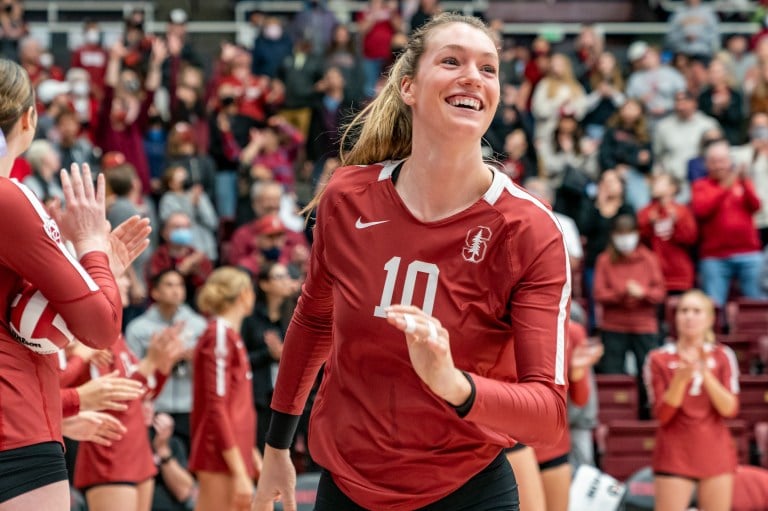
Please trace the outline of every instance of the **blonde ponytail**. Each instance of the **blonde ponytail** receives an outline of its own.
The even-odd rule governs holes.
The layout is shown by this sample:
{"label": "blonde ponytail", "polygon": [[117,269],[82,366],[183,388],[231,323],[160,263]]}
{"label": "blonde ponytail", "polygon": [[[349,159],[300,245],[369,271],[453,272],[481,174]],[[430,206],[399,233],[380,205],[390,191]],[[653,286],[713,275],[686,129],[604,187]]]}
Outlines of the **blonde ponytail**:
{"label": "blonde ponytail", "polygon": [[239,268],[228,266],[224,266],[219,268],[212,272],[199,291],[196,301],[199,309],[203,314],[210,315],[220,314],[227,311],[235,302],[239,297],[243,291],[252,285],[251,279],[247,272]]}

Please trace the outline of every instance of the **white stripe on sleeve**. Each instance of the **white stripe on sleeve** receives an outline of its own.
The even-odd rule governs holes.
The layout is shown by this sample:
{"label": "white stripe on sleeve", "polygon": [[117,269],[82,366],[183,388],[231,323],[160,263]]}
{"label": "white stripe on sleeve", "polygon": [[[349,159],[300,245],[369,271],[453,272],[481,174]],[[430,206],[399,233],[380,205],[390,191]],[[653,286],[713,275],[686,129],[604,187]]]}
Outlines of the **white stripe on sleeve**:
{"label": "white stripe on sleeve", "polygon": [[228,351],[227,349],[226,326],[225,322],[220,319],[217,319],[216,326],[216,343],[214,353],[215,353],[216,369],[216,392],[218,396],[223,397],[226,393],[226,359]]}
{"label": "white stripe on sleeve", "polygon": [[[497,182],[501,180],[505,184],[504,188],[513,196],[530,202],[545,212],[554,223],[561,235],[565,266],[565,282],[562,288],[558,308],[556,331],[556,363],[554,379],[556,384],[565,386],[567,379],[567,365],[565,359],[566,325],[569,320],[567,313],[567,307],[571,294],[571,276],[570,261],[561,226],[550,209],[545,206],[537,199],[524,190],[517,188],[507,176],[494,169],[494,182],[484,200],[495,202],[500,194],[495,193],[498,186]],[[490,194],[491,190],[495,192]]]}
{"label": "white stripe on sleeve", "polygon": [[[93,279],[74,256],[67,248],[64,242],[60,240],[56,244],[62,253],[83,279],[90,291],[98,291],[99,287]],[[42,222],[43,228],[46,228],[48,224],[54,222],[48,214],[39,200],[29,188],[12,178],[10,181],[16,185],[29,201],[35,210]]]}

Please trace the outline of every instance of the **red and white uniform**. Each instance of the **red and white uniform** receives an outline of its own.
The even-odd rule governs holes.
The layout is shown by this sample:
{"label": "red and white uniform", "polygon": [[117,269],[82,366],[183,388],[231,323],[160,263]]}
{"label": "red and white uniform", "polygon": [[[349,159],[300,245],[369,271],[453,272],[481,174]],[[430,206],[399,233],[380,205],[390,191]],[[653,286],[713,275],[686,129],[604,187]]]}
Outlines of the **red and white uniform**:
{"label": "red and white uniform", "polygon": [[[533,446],[555,443],[567,426],[565,406],[566,362],[565,346],[570,294],[568,259],[562,235],[549,209],[496,170],[486,194],[464,211],[436,222],[424,223],[413,217],[400,198],[390,177],[399,162],[336,169],[319,204],[309,274],[287,335],[272,407],[285,414],[300,415],[320,364],[326,362],[322,384],[312,410],[310,449],[315,460],[333,474],[335,483],[360,506],[373,509],[404,510],[423,506],[448,495],[489,464],[503,448],[520,441]],[[455,366],[472,374],[477,396],[467,416],[461,419],[450,405],[427,389],[412,368],[403,333],[386,322],[385,307],[400,303],[412,303],[440,320],[449,333]]]}
{"label": "red and white uniform", "polygon": [[[0,230],[0,310],[8,311],[12,300],[27,282],[39,289],[65,321],[74,336],[92,347],[105,348],[119,337],[122,315],[122,307],[118,290],[111,272],[106,254],[102,252],[90,252],[79,261],[67,251],[56,226],[32,192],[14,180],[0,178]],[[3,314],[0,318],[0,450],[7,450],[49,441],[62,441],[61,430],[62,407],[60,398],[57,355],[38,355],[14,339],[9,330],[9,318]]]}
{"label": "red and white uniform", "polygon": [[126,402],[128,408],[124,411],[106,411],[122,422],[127,431],[123,437],[108,447],[89,442],[80,442],[75,466],[74,485],[79,488],[85,488],[96,485],[120,482],[139,483],[155,476],[157,472],[143,414],[142,401],[148,397],[155,397],[162,388],[166,378],[156,371],[149,379],[137,371],[139,360],[126,344],[123,335],[110,349],[113,357],[112,363],[106,367],[100,367],[93,364],[88,364],[75,385],[80,385],[91,380],[118,370],[118,377],[130,378],[143,383],[148,390],[149,396],[145,396]]}
{"label": "red and white uniform", "polygon": [[252,394],[252,373],[247,351],[241,337],[225,319],[217,318],[209,322],[208,327],[198,339],[194,357],[193,405],[191,415],[192,440],[190,449],[189,470],[194,471],[230,472],[221,452],[235,446],[239,448],[249,476],[254,477],[253,453],[256,435],[256,416]]}
{"label": "red and white uniform", "polygon": [[[713,406],[702,384],[701,377],[694,377],[689,384],[682,405],[678,408],[673,407],[663,401],[663,395],[669,387],[680,360],[676,344],[670,343],[662,347],[652,350],[647,357],[644,369],[644,378],[649,400],[655,417],[661,422],[657,433],[652,465],[655,472],[663,472],[693,478],[705,478],[734,471],[737,463],[735,445],[724,419]],[[735,394],[739,393],[737,360],[732,350],[726,346],[706,344],[708,356],[707,363],[710,370],[729,391]]]}
{"label": "red and white uniform", "polygon": [[[568,454],[571,449],[571,440],[570,431],[567,427],[557,443],[550,446],[545,446],[535,450],[537,462],[541,464],[561,457]],[[587,374],[582,378],[575,382],[569,379],[568,395],[572,403],[577,406],[581,407],[585,406],[589,398],[590,391],[589,378],[591,378],[591,374]],[[587,334],[585,328],[581,325],[569,320],[568,327],[568,340],[566,352],[566,360],[570,362],[573,351],[576,347],[587,345]]]}

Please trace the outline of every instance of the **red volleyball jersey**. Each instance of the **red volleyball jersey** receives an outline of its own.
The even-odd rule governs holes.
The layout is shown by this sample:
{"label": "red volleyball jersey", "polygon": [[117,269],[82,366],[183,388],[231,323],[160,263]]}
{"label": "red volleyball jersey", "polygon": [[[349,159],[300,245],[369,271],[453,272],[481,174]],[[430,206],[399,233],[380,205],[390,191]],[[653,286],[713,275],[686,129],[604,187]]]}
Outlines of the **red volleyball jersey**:
{"label": "red volleyball jersey", "polygon": [[[670,413],[663,410],[670,407],[663,402],[663,396],[669,386],[680,359],[676,344],[670,343],[662,347],[652,350],[647,357],[643,373],[649,401],[655,416],[662,420],[656,435],[656,441],[653,458],[653,467],[655,471],[696,478],[704,478],[734,471],[737,462],[735,445],[724,419],[713,406],[702,385],[701,377],[695,377],[691,380],[681,406]],[[709,354],[707,364],[714,375],[731,393],[739,394],[738,363],[732,350],[726,346],[709,344],[704,347]]]}
{"label": "red volleyball jersey", "polygon": [[120,332],[122,308],[118,290],[110,270],[107,256],[102,252],[90,252],[78,261],[67,249],[62,240],[57,226],[31,191],[14,180],[0,178],[0,260],[0,310],[7,312],[0,316],[0,451],[51,441],[62,441],[61,432],[62,406],[60,401],[57,356],[36,354],[16,340],[10,330],[8,312],[12,301],[27,283],[39,289],[61,316],[74,336],[90,346],[101,348],[108,346],[116,340]]}
{"label": "red volleyball jersey", "polygon": [[122,422],[127,430],[123,437],[108,447],[89,442],[83,442],[79,444],[75,466],[74,483],[77,488],[86,488],[93,485],[120,482],[138,483],[155,476],[157,471],[142,408],[143,399],[152,398],[161,390],[166,378],[157,372],[148,379],[137,371],[139,360],[126,344],[123,335],[110,349],[113,357],[112,363],[107,367],[99,367],[93,364],[86,365],[76,385],[118,370],[119,377],[130,378],[142,382],[147,388],[149,394],[127,402],[128,409],[124,411],[106,411]]}
{"label": "red volleyball jersey", "polygon": [[225,319],[217,318],[209,322],[208,327],[199,338],[195,350],[194,360],[193,403],[191,414],[191,425],[192,439],[190,451],[189,470],[197,471],[230,472],[221,452],[235,446],[239,448],[249,475],[254,478],[253,452],[256,435],[256,416],[252,394],[252,372],[246,348],[239,335]]}
{"label": "red volleyball jersey", "polygon": [[[568,454],[571,449],[571,441],[570,430],[566,428],[559,441],[551,446],[546,446],[535,449],[536,458],[538,463],[544,463]],[[589,384],[590,374],[586,374],[583,378],[575,382],[571,380],[569,376],[568,398],[577,406],[585,406],[589,396]],[[581,325],[569,320],[568,327],[568,340],[566,352],[566,360],[570,362],[573,351],[576,347],[586,345],[587,341],[587,334],[585,328]]]}
{"label": "red volleyball jersey", "polygon": [[[332,473],[337,484],[347,495],[365,508],[398,510],[413,509],[435,501],[452,492],[489,464],[502,448],[520,441],[534,446],[555,443],[567,426],[565,406],[566,362],[565,345],[570,293],[568,258],[560,229],[549,209],[496,170],[491,185],[483,197],[462,212],[428,224],[415,219],[402,201],[390,179],[398,161],[366,166],[340,168],[332,175],[319,206],[309,274],[286,339],[272,407],[282,413],[300,414],[321,363],[325,362],[324,377],[313,407],[309,441],[313,458]],[[476,399],[467,416],[461,419],[452,407],[427,389],[412,368],[403,333],[386,323],[386,306],[399,303],[416,305],[440,320],[449,333],[455,366],[470,373],[476,386]]]}

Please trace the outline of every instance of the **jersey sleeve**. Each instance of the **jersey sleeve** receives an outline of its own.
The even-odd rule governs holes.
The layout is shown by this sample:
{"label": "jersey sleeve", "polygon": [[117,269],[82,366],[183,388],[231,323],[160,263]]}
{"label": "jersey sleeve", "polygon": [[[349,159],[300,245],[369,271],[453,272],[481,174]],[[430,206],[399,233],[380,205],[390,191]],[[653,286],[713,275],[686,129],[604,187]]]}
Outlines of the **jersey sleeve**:
{"label": "jersey sleeve", "polygon": [[327,270],[325,259],[326,227],[333,221],[331,203],[336,199],[331,180],[319,205],[317,213],[317,221],[314,231],[314,242],[311,250],[309,271],[291,322],[285,336],[283,351],[271,406],[276,411],[292,415],[301,415],[306,401],[320,368],[329,355],[332,344],[332,322],[333,312],[332,279]]}
{"label": "jersey sleeve", "polygon": [[465,418],[488,430],[489,438],[497,438],[500,433],[509,435],[513,439],[535,446],[555,443],[568,426],[566,407],[566,343],[571,291],[570,272],[567,253],[562,234],[550,213],[541,211],[534,215],[535,222],[526,229],[509,237],[508,246],[513,272],[520,272],[521,276],[513,290],[509,304],[518,378],[518,382],[512,383],[472,374],[476,389],[476,401]]}
{"label": "jersey sleeve", "polygon": [[[578,407],[582,407],[586,405],[588,401],[590,393],[590,378],[591,369],[586,369],[583,377],[576,381],[572,380],[570,376],[571,372],[569,368],[569,382],[568,395],[572,403]],[[568,342],[567,359],[570,363],[574,350],[578,347],[587,345],[587,336],[586,329],[581,325],[573,321],[569,321],[568,328]]]}
{"label": "jersey sleeve", "polygon": [[652,351],[647,357],[643,369],[643,378],[646,389],[648,400],[653,416],[663,425],[669,422],[677,412],[678,408],[672,406],[664,401],[664,395],[669,385],[668,376],[664,368],[660,353],[656,351]]}
{"label": "jersey sleeve", "polygon": [[215,336],[207,336],[200,340],[198,347],[200,353],[195,365],[195,371],[203,371],[202,376],[205,400],[209,411],[205,426],[211,431],[209,437],[219,444],[215,447],[221,452],[237,445],[237,441],[233,429],[227,407],[228,396],[232,391],[229,384],[229,371],[232,365],[232,360],[236,355],[234,344],[228,337],[224,324],[217,324]]}
{"label": "jersey sleeve", "polygon": [[82,380],[87,372],[88,364],[81,358],[77,356],[70,356],[66,361],[63,368],[60,368],[59,376],[60,378],[60,386],[63,388],[73,387],[78,380]]}
{"label": "jersey sleeve", "polygon": [[0,217],[8,220],[0,223],[0,239],[6,240],[0,248],[0,263],[12,270],[41,291],[65,321],[72,334],[86,345],[99,349],[110,346],[119,336],[122,319],[122,305],[118,289],[110,269],[107,255],[102,252],[92,252],[85,254],[79,262],[67,249],[62,240],[55,222],[48,216],[42,205],[27,188],[12,180],[2,179],[0,183]]}
{"label": "jersey sleeve", "polygon": [[62,417],[65,418],[76,415],[80,409],[80,404],[79,395],[76,389],[72,388],[66,389],[60,389],[60,394],[62,406]]}

